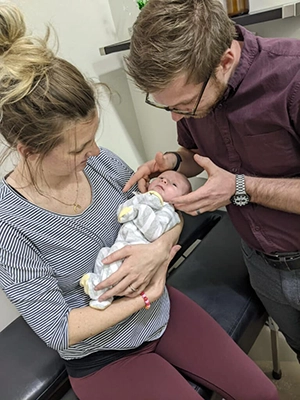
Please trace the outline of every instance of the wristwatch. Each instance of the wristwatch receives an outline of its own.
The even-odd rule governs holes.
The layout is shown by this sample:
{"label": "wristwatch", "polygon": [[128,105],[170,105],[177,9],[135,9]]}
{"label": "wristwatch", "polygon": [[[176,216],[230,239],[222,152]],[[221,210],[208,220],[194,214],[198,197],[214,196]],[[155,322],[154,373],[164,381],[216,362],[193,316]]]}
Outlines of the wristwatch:
{"label": "wristwatch", "polygon": [[250,196],[247,194],[245,186],[245,178],[243,174],[239,175],[237,173],[236,178],[236,189],[235,193],[230,199],[230,200],[234,205],[239,206],[243,206],[247,205],[250,201]]}

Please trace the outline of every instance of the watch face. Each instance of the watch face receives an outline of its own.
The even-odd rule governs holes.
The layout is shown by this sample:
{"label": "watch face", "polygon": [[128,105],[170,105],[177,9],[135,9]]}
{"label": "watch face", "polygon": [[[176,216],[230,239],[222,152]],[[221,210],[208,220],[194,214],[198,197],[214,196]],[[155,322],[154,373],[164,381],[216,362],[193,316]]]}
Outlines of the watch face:
{"label": "watch face", "polygon": [[239,194],[241,195],[236,195],[232,196],[231,200],[234,205],[239,206],[243,206],[247,205],[250,201],[250,196],[247,194]]}

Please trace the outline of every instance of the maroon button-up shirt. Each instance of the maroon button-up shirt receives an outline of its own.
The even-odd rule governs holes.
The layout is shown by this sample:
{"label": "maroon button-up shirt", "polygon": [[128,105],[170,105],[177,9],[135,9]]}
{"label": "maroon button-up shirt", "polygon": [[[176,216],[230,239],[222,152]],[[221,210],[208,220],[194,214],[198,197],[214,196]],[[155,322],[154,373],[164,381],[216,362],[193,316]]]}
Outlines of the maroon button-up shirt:
{"label": "maroon button-up shirt", "polygon": [[[230,78],[228,88],[222,100],[209,115],[201,119],[183,119],[178,122],[178,144],[189,149],[199,149],[201,155],[209,157],[216,165],[233,173],[242,173],[249,176],[281,178],[300,177],[300,40],[292,39],[270,39],[257,37],[244,28],[237,25],[238,39],[244,42],[240,61],[233,76]],[[293,214],[275,210],[252,203],[243,207],[229,205],[227,209],[234,224],[243,239],[251,246],[258,250],[268,253],[300,250],[300,215]]]}

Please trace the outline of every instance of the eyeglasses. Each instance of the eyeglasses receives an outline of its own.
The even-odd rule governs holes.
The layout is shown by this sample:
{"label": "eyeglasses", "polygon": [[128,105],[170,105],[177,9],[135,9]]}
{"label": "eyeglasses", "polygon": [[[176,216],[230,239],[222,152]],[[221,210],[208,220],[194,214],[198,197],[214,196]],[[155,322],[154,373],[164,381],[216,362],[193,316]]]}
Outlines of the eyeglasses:
{"label": "eyeglasses", "polygon": [[209,76],[204,82],[196,102],[195,106],[191,112],[186,110],[182,110],[172,107],[161,105],[149,99],[150,95],[149,93],[146,94],[146,98],[145,101],[147,104],[157,108],[162,109],[166,111],[188,116],[195,116],[200,102],[205,90],[208,83],[210,79],[211,75],[209,75]]}

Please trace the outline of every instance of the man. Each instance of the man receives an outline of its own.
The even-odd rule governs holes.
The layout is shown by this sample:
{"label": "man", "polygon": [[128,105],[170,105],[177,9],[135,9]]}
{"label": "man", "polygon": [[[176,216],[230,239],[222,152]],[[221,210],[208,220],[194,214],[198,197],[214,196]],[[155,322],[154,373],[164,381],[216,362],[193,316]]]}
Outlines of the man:
{"label": "man", "polygon": [[175,207],[192,215],[226,206],[229,214],[242,239],[242,246],[252,285],[269,313],[277,323],[285,336],[288,343],[300,358],[300,171],[300,41],[293,39],[265,39],[256,36],[231,21],[218,0],[150,0],[139,15],[133,29],[130,53],[126,61],[128,72],[142,90],[146,92],[146,103],[170,112],[173,119],[177,122],[179,151],[163,154],[158,152],[155,159],[141,166],[126,186],[125,191],[137,180],[141,190],[145,191],[149,178],[167,169],[176,169],[188,176],[194,176],[205,169],[209,177],[205,185],[191,193],[173,200]]}

